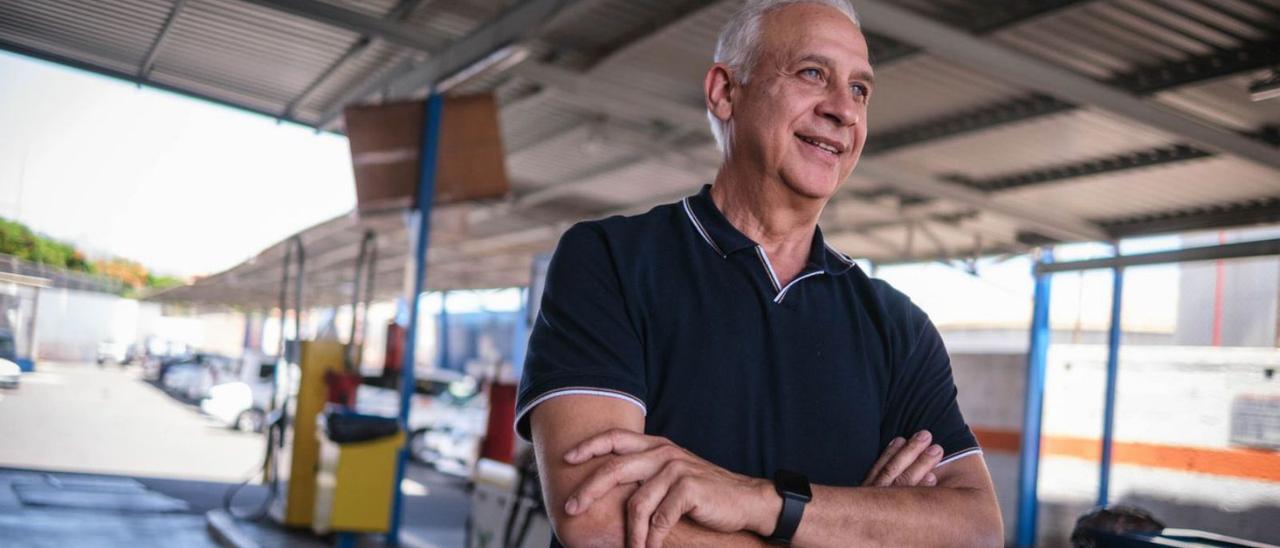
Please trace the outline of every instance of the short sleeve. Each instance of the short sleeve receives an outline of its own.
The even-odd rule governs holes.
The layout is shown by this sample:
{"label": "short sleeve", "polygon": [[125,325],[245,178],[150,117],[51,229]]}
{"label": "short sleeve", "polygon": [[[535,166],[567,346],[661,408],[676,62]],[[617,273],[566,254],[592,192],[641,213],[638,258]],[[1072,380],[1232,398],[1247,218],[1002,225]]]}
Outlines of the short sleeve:
{"label": "short sleeve", "polygon": [[881,432],[888,438],[900,436],[907,438],[921,430],[929,430],[933,436],[934,443],[940,445],[944,452],[943,463],[981,451],[976,439],[964,419],[957,403],[958,391],[954,383],[949,355],[939,333],[927,315],[902,295],[903,304],[896,311],[906,316],[894,323],[904,328],[898,335],[901,339],[893,354],[900,357],[895,364]]}
{"label": "short sleeve", "polygon": [[528,414],[537,405],[551,398],[573,394],[588,394],[619,398],[636,405],[645,412],[645,392],[643,346],[627,308],[621,281],[603,229],[594,223],[579,223],[562,236],[548,268],[543,296],[531,335],[517,398],[516,431],[525,440],[531,440]]}

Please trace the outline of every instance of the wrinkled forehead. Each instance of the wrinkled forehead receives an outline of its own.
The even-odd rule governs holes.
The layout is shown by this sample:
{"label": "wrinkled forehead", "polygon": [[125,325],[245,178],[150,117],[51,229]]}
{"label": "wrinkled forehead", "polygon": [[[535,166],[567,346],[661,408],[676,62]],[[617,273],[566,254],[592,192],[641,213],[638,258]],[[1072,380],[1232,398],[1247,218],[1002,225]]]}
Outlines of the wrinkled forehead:
{"label": "wrinkled forehead", "polygon": [[771,58],[774,62],[783,63],[809,56],[818,55],[831,59],[846,68],[869,71],[870,67],[867,44],[860,28],[851,21],[847,15],[832,7],[819,4],[792,4],[770,12],[761,21],[760,61]]}

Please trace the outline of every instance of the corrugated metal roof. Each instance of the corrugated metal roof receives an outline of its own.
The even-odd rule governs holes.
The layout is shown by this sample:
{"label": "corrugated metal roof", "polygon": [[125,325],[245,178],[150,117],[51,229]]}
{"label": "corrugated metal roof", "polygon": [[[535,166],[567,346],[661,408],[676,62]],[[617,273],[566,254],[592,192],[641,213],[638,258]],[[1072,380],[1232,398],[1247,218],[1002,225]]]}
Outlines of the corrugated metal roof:
{"label": "corrugated metal roof", "polygon": [[1109,2],[1094,2],[994,34],[994,39],[1101,80],[1146,65],[1179,60],[1189,56],[1239,47],[1249,40],[1262,40],[1275,35],[1274,15],[1263,8],[1236,1],[1206,2],[1190,0],[1118,0]]}
{"label": "corrugated metal roof", "polygon": [[1137,125],[1109,114],[1092,110],[1078,110],[1002,126],[971,135],[938,141],[885,154],[881,158],[904,165],[921,167],[937,174],[962,175],[973,178],[983,178],[1125,152],[1175,143],[1177,139],[1156,130]]}
{"label": "corrugated metal roof", "polygon": [[1213,80],[1203,84],[1187,86],[1156,95],[1157,100],[1178,109],[1198,116],[1220,125],[1242,132],[1256,131],[1267,125],[1280,125],[1280,101],[1273,100],[1257,102],[1250,100],[1249,84],[1265,76],[1267,71],[1251,71],[1247,74]]}
{"label": "corrugated metal roof", "polygon": [[1176,210],[1210,204],[1230,203],[1255,198],[1280,195],[1280,178],[1271,170],[1230,157],[1218,157],[1188,161],[1176,164],[1070,180],[1051,185],[1033,186],[999,193],[999,199],[1006,202],[1070,213],[1084,218],[1103,219],[1155,212]]}
{"label": "corrugated metal roof", "polygon": [[[969,194],[938,198],[899,183],[854,174],[822,220],[833,227],[832,240],[849,254],[889,261],[1025,249],[1017,234],[1038,231],[1036,211],[1047,209],[1086,224],[1266,207],[1280,199],[1278,172],[1195,146],[1184,139],[1088,107],[1078,108],[984,74],[982,67],[963,66],[871,34],[872,49],[888,59],[876,64],[878,86],[869,112],[870,143],[894,142],[867,155],[869,161],[951,180]],[[514,195],[501,203],[450,207],[431,260],[442,274],[432,284],[522,283],[530,253],[551,248],[560,230],[576,219],[620,212],[635,212],[711,181],[719,158],[704,128],[702,82],[718,31],[743,0],[579,0],[526,40],[530,61],[568,72],[583,83],[606,82],[619,92],[606,101],[584,100],[592,86],[573,91],[523,73],[490,73],[464,84],[458,91],[494,91],[503,109],[501,121]],[[896,4],[969,31],[986,40],[1135,93],[1208,124],[1255,135],[1280,125],[1280,100],[1253,103],[1246,92],[1250,83],[1267,74],[1280,36],[1280,0],[963,1],[959,0],[902,0]],[[176,19],[145,82],[313,125],[359,87],[429,58],[428,53],[245,0],[190,0]],[[166,0],[0,0],[0,47],[134,80],[174,6]],[[319,0],[365,17],[385,18],[444,48],[511,7],[506,0]],[[1019,184],[989,187],[972,182],[1011,177]],[[1148,162],[1151,150],[1174,150],[1181,153]],[[1000,204],[1004,212],[983,210],[982,203]],[[1113,160],[1128,153],[1142,161]],[[1205,222],[1229,222],[1229,214]]]}

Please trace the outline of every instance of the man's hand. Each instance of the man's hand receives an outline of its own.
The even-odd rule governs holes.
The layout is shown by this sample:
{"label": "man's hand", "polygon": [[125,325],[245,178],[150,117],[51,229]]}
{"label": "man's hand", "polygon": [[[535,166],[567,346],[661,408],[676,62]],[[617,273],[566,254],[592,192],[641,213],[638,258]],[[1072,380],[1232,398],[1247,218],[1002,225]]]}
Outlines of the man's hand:
{"label": "man's hand", "polygon": [[877,487],[900,486],[904,487],[919,486],[929,487],[937,484],[937,476],[932,472],[943,457],[943,449],[937,445],[931,445],[931,432],[922,429],[909,440],[899,437],[893,439],[875,463],[863,483],[864,487],[873,486]]}
{"label": "man's hand", "polygon": [[618,456],[584,480],[566,502],[565,511],[573,516],[585,511],[595,501],[616,486],[634,483],[643,485],[630,496],[626,506],[627,545],[632,547],[659,546],[684,515],[710,530],[728,533],[746,530],[762,535],[771,534],[782,501],[776,494],[771,482],[730,472],[705,460],[661,437],[649,436],[622,429],[615,429],[587,439],[563,455],[566,462],[575,465],[609,454]]}

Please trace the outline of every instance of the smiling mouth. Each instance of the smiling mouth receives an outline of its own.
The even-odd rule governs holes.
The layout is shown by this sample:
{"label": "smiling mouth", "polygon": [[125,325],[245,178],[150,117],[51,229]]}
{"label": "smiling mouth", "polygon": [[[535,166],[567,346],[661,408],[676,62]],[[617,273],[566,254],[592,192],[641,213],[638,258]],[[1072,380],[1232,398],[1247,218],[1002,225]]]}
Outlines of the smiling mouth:
{"label": "smiling mouth", "polygon": [[832,155],[837,156],[841,154],[840,150],[831,144],[821,142],[805,136],[797,134],[796,136],[801,140],[806,143]]}

